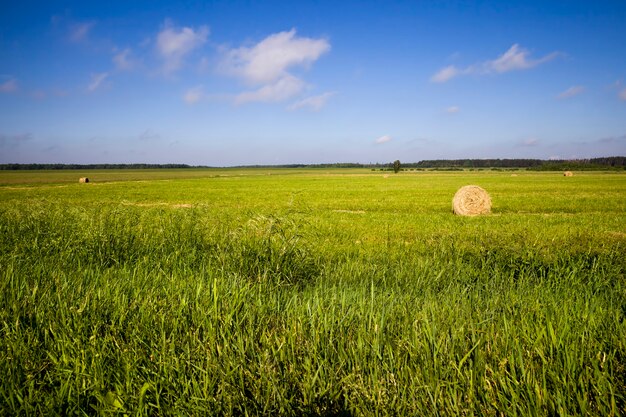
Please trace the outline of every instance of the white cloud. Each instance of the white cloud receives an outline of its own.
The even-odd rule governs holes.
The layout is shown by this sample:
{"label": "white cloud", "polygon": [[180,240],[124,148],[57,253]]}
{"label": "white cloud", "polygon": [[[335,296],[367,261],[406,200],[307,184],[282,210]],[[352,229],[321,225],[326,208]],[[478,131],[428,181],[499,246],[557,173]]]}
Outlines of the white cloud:
{"label": "white cloud", "polygon": [[93,92],[97,90],[105,79],[110,75],[106,72],[103,73],[93,74],[92,73],[91,80],[91,81],[87,88],[88,92]]}
{"label": "white cloud", "polygon": [[18,90],[18,84],[16,80],[14,79],[9,79],[0,85],[0,92],[3,93],[9,93],[14,92]]}
{"label": "white cloud", "polygon": [[92,28],[95,26],[95,22],[85,22],[81,23],[77,23],[70,26],[69,39],[74,42],[79,42],[84,41],[87,37]]}
{"label": "white cloud", "polygon": [[619,93],[619,98],[624,101],[626,101],[626,88],[622,89]]}
{"label": "white cloud", "polygon": [[337,93],[335,92],[327,92],[320,95],[305,98],[296,102],[292,104],[287,108],[290,110],[296,110],[300,109],[307,108],[313,111],[317,111],[321,110],[329,99]]}
{"label": "white cloud", "polygon": [[487,61],[485,64],[486,72],[495,71],[493,72],[502,73],[517,70],[521,70],[528,69],[549,61],[553,59],[559,55],[559,53],[554,52],[536,60],[530,59],[528,58],[529,54],[528,50],[520,48],[518,44],[514,44],[503,54],[498,58],[492,61]]}
{"label": "white cloud", "polygon": [[130,48],[127,48],[115,54],[112,59],[117,69],[122,70],[131,70],[134,66],[134,64],[130,57],[131,53],[132,53]]}
{"label": "white cloud", "polygon": [[460,75],[471,74],[475,74],[482,75],[494,73],[503,73],[518,70],[524,70],[532,68],[549,61],[561,55],[559,52],[553,52],[539,59],[530,59],[530,52],[526,49],[520,47],[519,44],[513,44],[506,52],[494,60],[490,60],[461,69],[454,66],[449,66],[441,69],[431,77],[431,82],[435,82],[442,83]]}
{"label": "white cloud", "polygon": [[316,39],[296,36],[296,31],[293,29],[287,32],[280,32],[267,37],[252,47],[242,47],[227,51],[225,58],[221,66],[226,72],[239,77],[252,84],[267,84],[289,75],[287,71],[290,67],[299,66],[307,66],[314,62],[323,54],[330,50],[330,43],[325,39]]}
{"label": "white cloud", "polygon": [[431,82],[443,83],[459,75],[460,70],[453,65],[443,68],[431,77]]}
{"label": "white cloud", "polygon": [[280,102],[292,98],[302,92],[305,87],[305,83],[301,80],[291,75],[285,75],[274,83],[265,85],[257,90],[244,92],[235,96],[235,104],[242,104],[250,102]]}
{"label": "white cloud", "polygon": [[384,135],[375,140],[376,145],[377,144],[381,144],[386,143],[392,140],[392,137],[389,135]]}
{"label": "white cloud", "polygon": [[190,89],[184,94],[183,99],[186,103],[190,104],[194,104],[198,102],[204,98],[203,86],[201,86],[203,85],[197,86]]}
{"label": "white cloud", "polygon": [[458,113],[460,110],[461,109],[457,106],[451,106],[446,109],[446,112],[450,114]]}
{"label": "white cloud", "polygon": [[[305,82],[291,73],[290,68],[301,67],[307,68],[323,54],[330,50],[330,43],[325,39],[316,39],[296,36],[296,29],[288,31],[272,34],[254,45],[247,47],[241,47],[224,51],[223,57],[219,65],[222,72],[240,79],[249,85],[256,86],[255,90],[245,91],[234,96],[234,104],[242,104],[252,102],[279,102],[291,99],[301,94],[307,86]],[[291,110],[307,107],[318,111],[334,93],[325,93],[318,96],[308,98],[297,102],[287,108]]]}
{"label": "white cloud", "polygon": [[574,97],[584,92],[586,87],[582,86],[573,86],[557,95],[558,100],[559,99],[566,99]]}
{"label": "white cloud", "polygon": [[181,29],[172,28],[166,21],[166,27],[157,35],[156,46],[157,50],[165,62],[163,69],[165,73],[170,73],[176,71],[182,66],[184,58],[192,51],[205,43],[209,34],[209,28],[206,26],[202,26],[196,30],[189,27],[184,27]]}

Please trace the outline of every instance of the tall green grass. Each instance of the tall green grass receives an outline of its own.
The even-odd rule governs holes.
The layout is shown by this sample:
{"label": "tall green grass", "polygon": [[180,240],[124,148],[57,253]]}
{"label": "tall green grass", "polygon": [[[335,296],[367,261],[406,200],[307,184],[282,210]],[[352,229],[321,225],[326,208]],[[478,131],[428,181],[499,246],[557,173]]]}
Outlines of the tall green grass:
{"label": "tall green grass", "polygon": [[[405,211],[400,201],[384,212],[359,192],[340,192],[334,201],[297,194],[278,208],[275,200],[237,200],[222,193],[223,210],[210,202],[187,208],[131,196],[134,202],[80,203],[69,194],[56,201],[43,192],[0,203],[0,414],[5,415],[174,415],[622,415],[626,413],[626,289],[623,235],[607,233],[624,226],[623,217],[602,219],[580,216],[596,227],[595,231],[567,216],[495,216],[463,220],[437,210],[446,195],[433,184],[434,199],[422,214]],[[291,194],[286,185],[307,180],[301,176],[284,183],[276,179],[278,196]],[[325,181],[329,187],[353,187],[334,178]],[[387,185],[388,192],[407,197],[399,186]],[[233,194],[246,194],[234,185]]]}

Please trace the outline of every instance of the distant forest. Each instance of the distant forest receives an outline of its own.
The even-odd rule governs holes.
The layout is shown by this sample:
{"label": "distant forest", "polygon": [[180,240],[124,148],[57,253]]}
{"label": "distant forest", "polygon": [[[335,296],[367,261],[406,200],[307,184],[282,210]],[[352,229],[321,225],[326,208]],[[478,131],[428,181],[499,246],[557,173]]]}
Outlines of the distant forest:
{"label": "distant forest", "polygon": [[190,168],[194,168],[193,166],[182,164],[38,164],[34,163],[32,164],[0,164],[0,170],[87,170],[96,169],[100,170],[107,169],[169,169]]}
{"label": "distant forest", "polygon": [[[621,156],[571,160],[510,159],[480,159],[428,160],[406,163],[401,161],[401,169],[424,169],[447,170],[503,168],[518,168],[541,171],[576,170],[626,170],[626,157]],[[193,166],[185,164],[0,164],[0,170],[80,170],[103,169],[170,169],[193,168],[212,168],[208,166]],[[358,163],[297,164],[277,165],[254,165],[238,166],[232,168],[365,168],[385,170],[393,169],[393,162],[387,163],[364,164]]]}
{"label": "distant forest", "polygon": [[608,157],[588,159],[566,160],[513,159],[470,159],[448,160],[427,160],[421,161],[415,164],[403,164],[404,167],[427,168],[524,168],[531,170],[561,170],[565,169],[574,170],[592,170],[596,169],[600,170],[611,169],[626,169],[626,157],[622,156]]}

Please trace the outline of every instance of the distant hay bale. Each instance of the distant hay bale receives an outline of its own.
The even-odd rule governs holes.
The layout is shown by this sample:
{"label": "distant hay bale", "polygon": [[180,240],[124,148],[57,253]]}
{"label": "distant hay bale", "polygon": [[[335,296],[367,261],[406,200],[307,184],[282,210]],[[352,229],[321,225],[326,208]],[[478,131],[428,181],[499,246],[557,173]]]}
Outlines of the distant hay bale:
{"label": "distant hay bale", "polygon": [[569,177],[573,176],[573,172],[569,171],[565,171],[563,174],[563,176]]}
{"label": "distant hay bale", "polygon": [[89,183],[89,178],[85,177],[81,177],[80,179],[79,177],[79,183]]}
{"label": "distant hay bale", "polygon": [[390,175],[389,174],[385,174],[384,173],[383,178],[389,178]]}
{"label": "distant hay bale", "polygon": [[474,185],[469,185],[461,188],[456,192],[452,202],[454,214],[466,216],[472,216],[491,213],[491,199],[488,193],[481,187]]}
{"label": "distant hay bale", "polygon": [[516,177],[519,175],[517,174],[511,174],[511,177]]}

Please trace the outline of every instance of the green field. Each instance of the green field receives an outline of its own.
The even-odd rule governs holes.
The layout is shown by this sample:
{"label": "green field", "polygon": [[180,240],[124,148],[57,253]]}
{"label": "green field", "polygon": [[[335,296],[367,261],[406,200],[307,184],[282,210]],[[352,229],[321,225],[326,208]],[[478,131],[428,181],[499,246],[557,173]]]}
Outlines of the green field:
{"label": "green field", "polygon": [[[392,415],[626,416],[626,173],[538,173],[525,171],[403,172],[396,175],[362,169],[329,170],[263,169],[236,169],[0,172],[0,415]],[[458,187],[474,183],[489,191],[494,205],[491,215],[476,217],[452,216],[451,200]],[[80,176],[89,176],[91,184],[77,184]]]}

